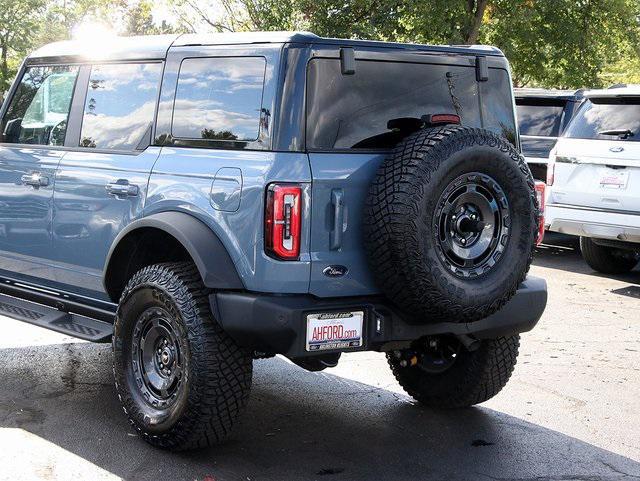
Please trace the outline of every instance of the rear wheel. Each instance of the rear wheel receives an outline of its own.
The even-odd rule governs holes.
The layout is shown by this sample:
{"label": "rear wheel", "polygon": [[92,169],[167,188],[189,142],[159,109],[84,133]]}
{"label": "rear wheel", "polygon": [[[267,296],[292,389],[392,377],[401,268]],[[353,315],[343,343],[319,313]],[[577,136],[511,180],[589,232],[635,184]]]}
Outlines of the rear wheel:
{"label": "rear wheel", "polygon": [[247,400],[251,383],[252,369],[251,353],[240,349],[211,316],[207,294],[196,268],[192,263],[182,262],[152,265],[141,270],[129,281],[121,297],[115,322],[113,339],[114,371],[116,388],[124,410],[131,423],[146,441],[158,447],[177,450],[203,447],[222,441],[228,434]]}
{"label": "rear wheel", "polygon": [[606,246],[598,245],[591,239],[587,237],[580,237],[580,248],[584,259],[591,268],[599,272],[607,274],[622,274],[631,271],[638,263],[639,258],[638,253],[631,250],[622,249]]}
{"label": "rear wheel", "polygon": [[408,394],[424,405],[436,408],[463,408],[486,401],[496,395],[507,384],[516,363],[519,345],[519,335],[488,340],[484,340],[470,352],[455,337],[445,336],[423,340],[410,349],[387,353],[388,361],[394,375],[399,383]]}

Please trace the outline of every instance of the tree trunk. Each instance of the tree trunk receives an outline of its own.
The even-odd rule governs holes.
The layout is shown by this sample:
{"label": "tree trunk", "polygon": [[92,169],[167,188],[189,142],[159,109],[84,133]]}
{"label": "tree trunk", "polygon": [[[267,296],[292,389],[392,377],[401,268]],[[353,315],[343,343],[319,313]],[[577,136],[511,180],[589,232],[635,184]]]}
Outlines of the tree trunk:
{"label": "tree trunk", "polygon": [[478,42],[479,32],[488,2],[488,0],[467,0],[467,8],[468,20],[465,38],[465,43],[470,44],[474,44]]}

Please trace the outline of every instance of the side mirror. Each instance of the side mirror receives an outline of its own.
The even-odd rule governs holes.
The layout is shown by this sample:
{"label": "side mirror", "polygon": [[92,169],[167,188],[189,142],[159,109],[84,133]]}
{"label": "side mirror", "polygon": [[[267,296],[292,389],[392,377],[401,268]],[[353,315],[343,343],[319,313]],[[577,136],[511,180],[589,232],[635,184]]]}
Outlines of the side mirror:
{"label": "side mirror", "polygon": [[4,141],[10,143],[18,143],[20,137],[21,129],[22,118],[18,118],[10,120],[6,123],[5,128],[3,133]]}

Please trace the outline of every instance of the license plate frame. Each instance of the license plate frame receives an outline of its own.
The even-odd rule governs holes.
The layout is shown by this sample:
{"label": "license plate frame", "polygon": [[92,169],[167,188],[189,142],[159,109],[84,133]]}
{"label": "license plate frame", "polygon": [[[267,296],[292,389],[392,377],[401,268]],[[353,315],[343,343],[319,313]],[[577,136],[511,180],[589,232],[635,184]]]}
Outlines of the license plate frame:
{"label": "license plate frame", "polygon": [[356,349],[363,346],[365,312],[362,310],[348,311],[313,313],[307,314],[305,318],[305,347],[307,352],[318,352],[328,350],[343,350]]}
{"label": "license plate frame", "polygon": [[625,190],[627,187],[629,179],[629,172],[626,170],[615,170],[607,169],[607,171],[602,172],[600,176],[600,180],[599,185],[602,189],[619,190]]}

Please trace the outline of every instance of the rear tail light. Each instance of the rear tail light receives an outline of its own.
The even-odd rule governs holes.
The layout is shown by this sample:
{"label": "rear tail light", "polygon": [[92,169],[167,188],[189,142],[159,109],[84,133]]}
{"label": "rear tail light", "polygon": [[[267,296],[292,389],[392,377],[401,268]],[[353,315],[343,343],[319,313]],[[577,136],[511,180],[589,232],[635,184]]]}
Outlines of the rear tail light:
{"label": "rear tail light", "polygon": [[554,182],[555,172],[555,160],[551,158],[550,157],[548,164],[547,163],[546,178],[546,183],[548,186],[552,186]]}
{"label": "rear tail light", "polygon": [[546,187],[545,183],[536,180],[535,185],[535,190],[538,206],[539,221],[538,226],[538,231],[536,241],[536,245],[540,245],[542,243],[544,236],[544,229],[545,199],[545,195]]}
{"label": "rear tail light", "polygon": [[275,258],[285,260],[297,260],[300,252],[301,216],[302,190],[300,186],[289,184],[270,184],[267,190],[265,217],[265,249],[267,254]]}

